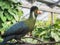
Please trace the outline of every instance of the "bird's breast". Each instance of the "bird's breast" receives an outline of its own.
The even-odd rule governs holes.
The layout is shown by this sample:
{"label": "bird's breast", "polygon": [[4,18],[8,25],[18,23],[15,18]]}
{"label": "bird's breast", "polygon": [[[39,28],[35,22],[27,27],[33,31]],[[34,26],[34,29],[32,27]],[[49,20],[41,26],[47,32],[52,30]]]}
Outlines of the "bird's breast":
{"label": "bird's breast", "polygon": [[26,22],[26,23],[29,28],[29,30],[32,30],[33,29],[35,24],[35,20],[29,20],[27,21]]}

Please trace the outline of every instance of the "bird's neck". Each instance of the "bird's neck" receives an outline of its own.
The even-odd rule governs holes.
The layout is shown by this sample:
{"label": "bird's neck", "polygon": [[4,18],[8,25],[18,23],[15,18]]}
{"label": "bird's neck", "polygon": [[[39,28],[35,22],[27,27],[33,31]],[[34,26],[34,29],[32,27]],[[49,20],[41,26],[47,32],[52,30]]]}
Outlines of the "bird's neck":
{"label": "bird's neck", "polygon": [[36,17],[31,16],[34,15],[30,13],[30,17],[29,18],[26,22],[30,29],[33,29],[36,21]]}
{"label": "bird's neck", "polygon": [[28,18],[29,22],[31,22],[33,24],[35,24],[36,20],[36,18],[34,12],[32,12],[31,14],[30,12],[29,20]]}
{"label": "bird's neck", "polygon": [[33,19],[36,20],[35,14],[36,15],[34,12],[30,12],[30,14],[29,19]]}
{"label": "bird's neck", "polygon": [[26,23],[30,30],[32,30],[34,27],[36,20],[31,18],[29,18],[26,22]]}

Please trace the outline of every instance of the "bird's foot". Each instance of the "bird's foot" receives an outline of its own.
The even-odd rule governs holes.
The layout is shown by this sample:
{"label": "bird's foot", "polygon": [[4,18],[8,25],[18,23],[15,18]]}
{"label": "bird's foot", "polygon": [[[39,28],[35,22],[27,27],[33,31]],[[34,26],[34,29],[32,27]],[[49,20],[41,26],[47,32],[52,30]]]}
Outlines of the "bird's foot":
{"label": "bird's foot", "polygon": [[26,43],[23,41],[18,41],[15,43],[24,44]]}

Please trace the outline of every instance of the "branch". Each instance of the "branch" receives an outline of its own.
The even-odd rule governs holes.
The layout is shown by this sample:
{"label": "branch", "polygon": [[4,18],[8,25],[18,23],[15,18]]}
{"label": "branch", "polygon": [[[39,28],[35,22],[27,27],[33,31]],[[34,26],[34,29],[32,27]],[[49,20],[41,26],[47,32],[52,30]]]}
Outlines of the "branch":
{"label": "branch", "polygon": [[[19,43],[17,44],[20,45],[43,45],[41,44],[43,43],[37,44],[26,43],[24,44]],[[60,43],[60,42],[46,42],[44,43],[43,44],[53,44]],[[17,43],[6,43],[4,44],[16,45]],[[1,42],[0,44],[2,44]]]}
{"label": "branch", "polygon": [[42,43],[44,42],[39,39],[34,37],[22,37],[25,38],[32,38],[37,40]]}
{"label": "branch", "polygon": [[[60,9],[56,9],[58,10],[54,9],[42,7],[38,7],[40,8],[40,11],[51,12],[55,13],[60,14]],[[20,7],[29,9],[33,6],[31,5],[24,5],[20,6]]]}
{"label": "branch", "polygon": [[[37,0],[37,1],[50,5],[55,5],[55,3],[50,2],[42,0]],[[56,6],[60,7],[60,5],[56,4]],[[60,0],[57,2],[59,3],[60,1]]]}

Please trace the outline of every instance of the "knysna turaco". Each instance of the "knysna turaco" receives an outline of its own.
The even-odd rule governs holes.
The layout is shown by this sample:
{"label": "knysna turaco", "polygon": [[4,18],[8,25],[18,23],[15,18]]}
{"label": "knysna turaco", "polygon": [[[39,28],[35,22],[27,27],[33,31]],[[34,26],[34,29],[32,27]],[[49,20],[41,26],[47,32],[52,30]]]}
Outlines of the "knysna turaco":
{"label": "knysna turaco", "polygon": [[22,36],[23,37],[24,36],[29,32],[33,31],[36,20],[36,19],[39,13],[40,15],[41,13],[38,9],[38,7],[34,6],[32,6],[30,10],[30,15],[28,19],[27,20],[18,22],[12,26],[6,31],[4,33],[2,36],[3,40],[4,38],[3,43],[4,43],[12,39],[20,40]]}

